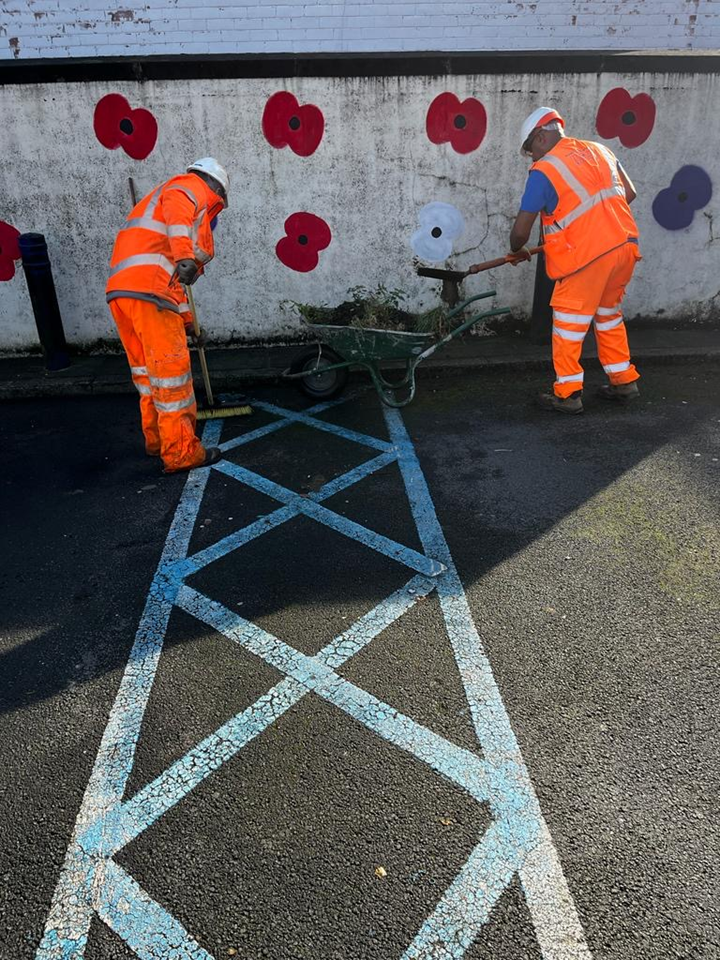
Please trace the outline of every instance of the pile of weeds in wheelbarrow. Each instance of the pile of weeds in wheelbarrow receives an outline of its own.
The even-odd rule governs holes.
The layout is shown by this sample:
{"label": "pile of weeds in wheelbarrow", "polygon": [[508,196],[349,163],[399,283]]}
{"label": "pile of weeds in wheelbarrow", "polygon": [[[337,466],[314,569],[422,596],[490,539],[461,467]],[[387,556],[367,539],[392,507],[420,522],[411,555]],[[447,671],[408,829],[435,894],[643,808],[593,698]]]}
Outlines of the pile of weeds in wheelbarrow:
{"label": "pile of weeds in wheelbarrow", "polygon": [[439,306],[418,314],[407,311],[401,305],[407,301],[407,296],[402,290],[386,288],[382,283],[373,290],[359,285],[348,290],[347,299],[337,306],[303,304],[295,301],[284,301],[282,309],[292,309],[310,324],[341,326],[409,332],[432,333],[443,337],[448,331],[445,308]]}

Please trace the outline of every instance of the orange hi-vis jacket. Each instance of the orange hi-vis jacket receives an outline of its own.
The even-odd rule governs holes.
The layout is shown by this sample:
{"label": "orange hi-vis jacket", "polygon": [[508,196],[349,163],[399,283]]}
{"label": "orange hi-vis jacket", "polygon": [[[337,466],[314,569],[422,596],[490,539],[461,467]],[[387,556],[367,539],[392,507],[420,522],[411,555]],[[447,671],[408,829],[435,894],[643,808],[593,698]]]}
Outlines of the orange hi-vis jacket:
{"label": "orange hi-vis jacket", "polygon": [[106,301],[122,298],[140,299],[154,303],[160,308],[183,314],[190,312],[182,286],[175,275],[177,261],[190,259],[201,265],[208,263],[215,255],[210,221],[223,209],[224,203],[201,178],[192,173],[175,177],[156,188],[136,204],[117,236],[110,264],[110,274],[106,289]]}
{"label": "orange hi-vis jacket", "polygon": [[618,161],[610,149],[598,143],[563,137],[543,158],[533,164],[531,169],[541,171],[550,181],[558,196],[558,203],[553,213],[541,212],[547,275],[553,279],[560,279],[575,273],[606,253],[638,237],[639,231],[628,205],[624,186],[618,171]]}

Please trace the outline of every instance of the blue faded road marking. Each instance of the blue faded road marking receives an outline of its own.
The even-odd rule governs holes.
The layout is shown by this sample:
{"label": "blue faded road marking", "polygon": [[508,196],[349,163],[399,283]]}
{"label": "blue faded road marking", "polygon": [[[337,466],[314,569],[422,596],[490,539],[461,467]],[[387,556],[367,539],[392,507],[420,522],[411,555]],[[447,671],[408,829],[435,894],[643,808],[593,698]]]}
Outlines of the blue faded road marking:
{"label": "blue faded road marking", "polygon": [[[107,724],[84,796],[46,923],[45,932],[35,960],[72,960],[83,956],[94,907],[88,893],[93,880],[94,862],[86,857],[77,840],[78,836],[121,801],[132,765],[138,736],[164,641],[177,584],[168,584],[163,570],[186,554],[210,470],[203,469],[190,472],[169,531],[116,699]],[[219,440],[222,423],[208,420],[203,433],[203,441],[208,447]]]}
{"label": "blue faded road marking", "polygon": [[[384,411],[392,444],[314,420],[313,415],[336,404],[328,402],[300,415],[268,404],[256,404],[283,419],[221,446],[228,450],[298,421],[383,451],[382,455],[341,476],[306,498],[223,460],[214,467],[285,504],[264,520],[187,559],[187,550],[209,471],[195,471],[189,477],[156,573],[138,633],[83,802],[37,956],[38,960],[79,960],[84,954],[90,920],[95,910],[139,956],[154,960],[204,960],[208,956],[184,928],[110,858],[311,691],[454,782],[490,808],[494,820],[456,878],[403,954],[407,960],[460,960],[487,921],[495,903],[516,874],[520,877],[544,960],[587,960],[590,955],[561,867],[491,671],[414,450],[398,411]],[[182,583],[189,574],[299,513],[363,543],[419,570],[418,561],[433,565],[436,580],[418,576],[341,634],[314,657],[309,657]],[[171,609],[176,604],[287,675],[274,688],[186,754],[130,800],[121,802]],[[435,587],[483,753],[482,759],[446,740],[339,676],[335,670]],[[436,561],[386,539],[320,506],[323,501],[397,458],[423,547]],[[206,444],[218,443],[223,421],[208,421],[203,439]]]}
{"label": "blue faded road marking", "polygon": [[195,941],[180,923],[155,901],[120,867],[111,860],[104,865],[103,880],[96,901],[97,914],[116,934],[122,938],[141,960],[157,960],[164,958],[175,960],[213,960],[212,956]]}
{"label": "blue faded road marking", "polygon": [[429,576],[437,576],[444,569],[442,564],[406,546],[399,544],[344,517],[331,511],[319,504],[229,461],[221,461],[215,464],[215,469],[242,482],[276,500],[294,508],[299,513],[309,517],[347,537],[363,544],[419,572]]}
{"label": "blue faded road marking", "polygon": [[[584,934],[534,790],[468,604],[467,599],[438,518],[427,483],[399,411],[383,409],[423,549],[444,563],[446,571],[438,583],[438,596],[476,730],[486,758],[491,809],[496,819],[497,831],[505,831],[513,840],[514,856],[503,846],[480,844],[404,955],[404,960],[431,957],[461,958],[487,921],[490,911],[516,871],[520,877],[545,960],[579,960],[590,957]],[[505,877],[506,884],[496,883],[494,879]]]}
{"label": "blue faded road marking", "polygon": [[276,414],[296,423],[307,425],[326,432],[333,434],[349,441],[368,446],[387,452],[392,450],[392,445],[387,441],[324,421],[317,419],[310,415],[311,411],[304,413],[284,410],[270,403],[256,402],[255,406],[270,413]]}
{"label": "blue faded road marking", "polygon": [[[240,446],[261,438],[293,424],[297,420],[289,416],[289,412],[273,406],[253,401],[253,405],[268,412],[276,414],[280,419],[220,444],[221,451],[227,452]],[[351,395],[347,395],[342,398],[318,404],[305,411],[304,417],[310,420],[314,416],[327,410],[340,405],[351,399]],[[315,421],[311,421],[314,426]]]}
{"label": "blue faded road marking", "polygon": [[[231,534],[214,544],[178,563],[178,568],[182,576],[186,577],[261,535],[299,515],[295,507],[283,507],[261,518],[244,528]],[[308,495],[309,499],[320,501],[327,499],[344,490],[397,459],[394,453],[384,453],[358,466],[324,485],[321,490]]]}
{"label": "blue faded road marking", "polygon": [[[101,849],[104,856],[112,856],[147,828],[211,774],[310,692],[308,686],[289,677],[276,685],[250,707],[237,715],[195,747],[132,798],[114,809],[101,821],[93,825],[79,840],[88,850]],[[382,601],[319,652],[315,659],[332,669],[338,668],[355,655],[435,588],[435,582],[417,575],[402,588]]]}

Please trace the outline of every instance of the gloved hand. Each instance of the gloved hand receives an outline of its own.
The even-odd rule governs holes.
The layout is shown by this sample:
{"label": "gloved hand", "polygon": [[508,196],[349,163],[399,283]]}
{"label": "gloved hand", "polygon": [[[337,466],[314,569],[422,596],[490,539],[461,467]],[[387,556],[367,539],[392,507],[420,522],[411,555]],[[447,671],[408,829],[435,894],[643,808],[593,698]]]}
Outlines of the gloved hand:
{"label": "gloved hand", "polygon": [[526,245],[524,246],[517,251],[511,251],[507,254],[510,263],[514,266],[521,262],[531,260],[532,256]]}
{"label": "gloved hand", "polygon": [[187,334],[191,339],[195,347],[204,347],[206,343],[206,338],[205,333],[200,327],[199,334],[195,332],[194,326],[191,325],[187,327]]}
{"label": "gloved hand", "polygon": [[177,262],[176,270],[180,282],[186,285],[191,285],[197,277],[199,267],[193,259],[184,259]]}

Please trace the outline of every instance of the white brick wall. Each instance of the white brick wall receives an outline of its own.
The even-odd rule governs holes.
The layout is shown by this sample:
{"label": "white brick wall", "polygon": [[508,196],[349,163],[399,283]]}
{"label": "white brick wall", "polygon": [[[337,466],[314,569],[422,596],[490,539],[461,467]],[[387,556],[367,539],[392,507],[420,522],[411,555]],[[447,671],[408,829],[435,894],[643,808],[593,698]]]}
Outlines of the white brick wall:
{"label": "white brick wall", "polygon": [[219,0],[0,0],[0,59],[77,57],[157,54],[400,51],[544,50],[720,49],[720,2],[716,0],[458,0],[385,3],[372,1],[338,2]]}

